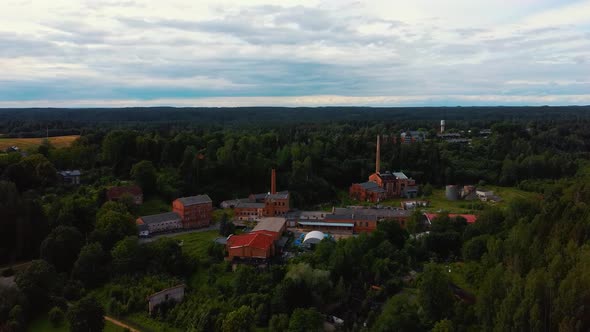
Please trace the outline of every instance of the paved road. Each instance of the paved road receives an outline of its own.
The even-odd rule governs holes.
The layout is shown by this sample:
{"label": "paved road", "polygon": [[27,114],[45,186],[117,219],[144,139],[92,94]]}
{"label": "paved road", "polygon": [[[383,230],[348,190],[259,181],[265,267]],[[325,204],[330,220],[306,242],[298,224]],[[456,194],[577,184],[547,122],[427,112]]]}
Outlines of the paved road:
{"label": "paved road", "polygon": [[140,239],[140,243],[146,243],[154,241],[161,238],[178,236],[184,234],[196,233],[201,232],[205,232],[215,230],[219,230],[219,224],[215,224],[205,228],[193,229],[170,233],[164,233],[155,235],[148,238],[142,238]]}

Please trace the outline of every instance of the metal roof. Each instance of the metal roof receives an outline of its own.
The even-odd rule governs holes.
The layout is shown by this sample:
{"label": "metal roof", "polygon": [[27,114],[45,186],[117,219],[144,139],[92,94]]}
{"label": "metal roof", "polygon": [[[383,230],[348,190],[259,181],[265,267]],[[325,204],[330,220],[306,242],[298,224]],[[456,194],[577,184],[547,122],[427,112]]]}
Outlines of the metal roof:
{"label": "metal roof", "polygon": [[396,178],[401,179],[408,179],[408,177],[402,172],[393,172],[393,174]]}
{"label": "metal roof", "polygon": [[346,214],[365,215],[369,215],[374,216],[378,218],[406,217],[411,216],[412,212],[408,210],[394,209],[386,209],[364,208],[334,208],[334,214],[341,215]]}
{"label": "metal roof", "polygon": [[273,194],[269,194],[264,198],[269,199],[288,199],[289,197],[289,192],[287,191],[283,191]]}
{"label": "metal roof", "polygon": [[186,206],[189,205],[200,204],[207,203],[211,203],[212,201],[209,196],[205,194],[206,195],[199,195],[195,196],[185,197],[178,198],[178,199],[182,204]]}
{"label": "metal roof", "polygon": [[337,227],[354,227],[354,223],[340,223],[322,222],[301,221],[297,223],[304,226],[318,226]]}
{"label": "metal roof", "polygon": [[262,203],[246,202],[240,202],[234,207],[239,208],[264,208],[266,204]]}
{"label": "metal roof", "polygon": [[286,219],[285,218],[277,217],[264,217],[266,218],[261,218],[259,222],[257,224],[252,231],[261,231],[263,230],[275,232],[281,232],[286,223]]}
{"label": "metal roof", "polygon": [[334,214],[326,215],[325,219],[328,220],[367,220],[372,221],[370,220],[375,220],[378,218],[374,215],[367,215],[351,213],[352,214]]}
{"label": "metal roof", "polygon": [[231,248],[238,248],[246,246],[266,250],[270,248],[273,245],[274,241],[273,237],[269,235],[261,233],[247,233],[249,234],[230,235],[227,240],[227,245]]}
{"label": "metal roof", "polygon": [[140,217],[141,220],[146,224],[152,224],[175,220],[181,220],[180,216],[175,212],[166,212],[166,213],[144,216]]}

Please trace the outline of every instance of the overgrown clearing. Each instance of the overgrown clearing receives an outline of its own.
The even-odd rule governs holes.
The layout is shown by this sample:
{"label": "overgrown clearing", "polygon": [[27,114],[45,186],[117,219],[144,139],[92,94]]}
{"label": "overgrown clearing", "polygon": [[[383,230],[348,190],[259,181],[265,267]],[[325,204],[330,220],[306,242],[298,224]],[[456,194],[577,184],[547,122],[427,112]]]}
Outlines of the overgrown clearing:
{"label": "overgrown clearing", "polygon": [[[43,143],[46,138],[0,138],[0,150],[4,150],[12,146],[17,146],[19,149],[24,150],[37,147]],[[70,135],[68,136],[57,136],[48,138],[51,145],[57,148],[69,147],[74,141],[80,137],[79,135]]]}
{"label": "overgrown clearing", "polygon": [[162,199],[158,198],[151,198],[145,201],[138,207],[137,216],[143,216],[168,212],[171,210],[171,204],[166,202]]}
{"label": "overgrown clearing", "polygon": [[[69,324],[65,321],[58,327],[53,327],[50,322],[47,313],[31,322],[28,331],[33,332],[65,332],[69,331]],[[108,321],[105,321],[105,325],[104,332],[121,332],[125,331],[125,329],[112,323]]]}
{"label": "overgrown clearing", "polygon": [[[415,198],[415,200],[426,200],[430,202],[430,206],[422,209],[429,212],[435,212],[444,211],[452,213],[471,213],[476,212],[487,206],[497,206],[501,208],[507,207],[509,203],[517,199],[529,199],[541,196],[537,193],[524,191],[514,187],[506,187],[487,185],[486,188],[492,191],[503,200],[499,202],[482,202],[479,200],[474,200],[470,201],[464,200],[451,201],[446,198],[444,189],[434,189],[431,195],[428,196]],[[392,199],[380,203],[380,205],[395,207],[401,207],[401,202],[410,199]],[[355,205],[372,206],[372,203],[353,201],[348,199],[343,201],[343,205]],[[346,197],[343,192],[339,197]]]}
{"label": "overgrown clearing", "polygon": [[199,232],[183,234],[173,237],[177,240],[182,241],[183,252],[189,256],[201,260],[207,258],[207,250],[210,244],[218,237],[220,237],[219,233],[216,229],[212,231]]}

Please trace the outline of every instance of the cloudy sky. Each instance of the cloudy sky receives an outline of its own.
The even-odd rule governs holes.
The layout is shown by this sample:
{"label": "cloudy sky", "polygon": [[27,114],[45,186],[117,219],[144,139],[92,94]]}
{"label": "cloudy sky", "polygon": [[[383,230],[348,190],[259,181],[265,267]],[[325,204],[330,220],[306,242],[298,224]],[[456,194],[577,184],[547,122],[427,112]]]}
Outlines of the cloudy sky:
{"label": "cloudy sky", "polygon": [[555,105],[590,104],[590,0],[357,0],[250,0],[236,1],[214,0],[0,0],[0,107],[54,106],[58,107],[163,105],[182,106],[238,106],[257,105],[308,106],[325,105],[415,106],[430,105]]}

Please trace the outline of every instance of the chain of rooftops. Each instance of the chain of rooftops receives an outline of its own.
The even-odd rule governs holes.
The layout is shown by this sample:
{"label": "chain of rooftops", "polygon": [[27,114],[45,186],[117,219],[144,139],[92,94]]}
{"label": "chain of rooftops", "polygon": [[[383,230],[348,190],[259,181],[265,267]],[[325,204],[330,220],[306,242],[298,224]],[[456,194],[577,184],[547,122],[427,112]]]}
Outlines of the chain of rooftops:
{"label": "chain of rooftops", "polygon": [[[417,200],[418,188],[415,180],[407,176],[402,172],[381,171],[380,154],[381,139],[378,135],[376,153],[376,170],[369,177],[367,182],[352,184],[349,190],[350,197],[359,201],[376,203],[393,198],[406,198],[399,207],[365,207],[359,206],[335,207],[330,211],[301,211],[291,208],[289,191],[277,191],[276,171],[272,168],[271,177],[271,189],[268,193],[252,194],[245,198],[224,201],[219,205],[223,209],[234,209],[234,225],[254,229],[244,234],[232,235],[218,242],[225,244],[228,254],[228,259],[267,259],[279,253],[287,240],[281,235],[288,229],[298,233],[308,234],[301,237],[304,244],[318,243],[326,234],[338,238],[352,236],[356,234],[374,232],[379,222],[396,222],[404,228],[417,207],[426,206],[429,202]],[[199,195],[179,198],[172,202],[172,211],[155,215],[143,216],[136,220],[139,236],[149,236],[154,233],[177,231],[183,229],[210,227],[213,209],[211,200],[208,195]],[[468,214],[461,215],[449,214],[450,218],[463,217],[469,224],[477,221],[477,216]],[[423,213],[422,223],[430,224],[438,215],[433,213]],[[138,193],[126,187],[126,190],[114,190],[118,195],[122,192]],[[141,199],[135,196],[137,202]]]}

